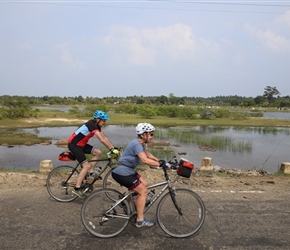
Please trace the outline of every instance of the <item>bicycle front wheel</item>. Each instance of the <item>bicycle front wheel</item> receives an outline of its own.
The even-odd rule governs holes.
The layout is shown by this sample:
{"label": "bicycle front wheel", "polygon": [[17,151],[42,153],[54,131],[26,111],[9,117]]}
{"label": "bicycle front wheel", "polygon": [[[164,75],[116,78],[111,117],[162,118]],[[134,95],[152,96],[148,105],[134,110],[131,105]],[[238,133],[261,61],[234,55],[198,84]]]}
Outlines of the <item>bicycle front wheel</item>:
{"label": "bicycle front wheel", "polygon": [[205,218],[205,207],[203,202],[201,198],[194,192],[188,189],[176,189],[172,198],[170,193],[165,194],[160,201],[157,208],[157,220],[159,225],[164,232],[173,237],[182,238],[188,237],[198,232],[198,231],[202,226],[204,222]]}
{"label": "bicycle front wheel", "polygon": [[76,195],[72,194],[72,189],[75,187],[79,172],[72,167],[67,165],[62,165],[64,166],[59,166],[53,169],[49,174],[46,181],[46,187],[48,192],[51,197],[58,201],[63,202],[69,202],[74,200],[78,197]]}
{"label": "bicycle front wheel", "polygon": [[98,237],[105,238],[113,237],[121,233],[125,229],[129,222],[130,216],[130,208],[129,203],[125,200],[119,204],[108,197],[119,197],[119,199],[125,196],[116,190],[112,189],[103,189],[92,192],[91,195],[84,201],[81,211],[81,219],[84,226],[87,231],[93,235]]}

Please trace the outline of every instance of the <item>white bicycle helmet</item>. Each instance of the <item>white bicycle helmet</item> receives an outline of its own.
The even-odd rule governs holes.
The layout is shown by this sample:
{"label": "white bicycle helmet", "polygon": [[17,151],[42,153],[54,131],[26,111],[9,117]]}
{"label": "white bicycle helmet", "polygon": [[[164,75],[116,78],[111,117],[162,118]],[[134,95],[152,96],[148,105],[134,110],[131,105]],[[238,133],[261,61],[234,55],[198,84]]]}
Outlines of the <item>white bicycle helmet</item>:
{"label": "white bicycle helmet", "polygon": [[141,134],[148,132],[146,133],[151,132],[155,130],[154,126],[148,123],[139,123],[136,127],[136,131],[138,135],[143,135]]}

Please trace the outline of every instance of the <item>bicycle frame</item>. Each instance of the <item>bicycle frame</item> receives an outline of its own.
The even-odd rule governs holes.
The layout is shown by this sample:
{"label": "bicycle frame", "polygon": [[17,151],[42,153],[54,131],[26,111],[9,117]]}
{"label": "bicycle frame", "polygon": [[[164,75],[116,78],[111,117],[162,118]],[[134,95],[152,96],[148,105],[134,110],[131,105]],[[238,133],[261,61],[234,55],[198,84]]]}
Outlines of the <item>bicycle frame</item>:
{"label": "bicycle frame", "polygon": [[[78,197],[70,193],[76,186],[77,179],[81,170],[82,165],[75,161],[75,166],[67,165],[61,165],[54,168],[48,175],[46,182],[47,191],[52,198],[58,201],[64,202],[68,202],[72,201]],[[118,188],[110,176],[110,173],[117,162],[116,161],[115,154],[108,152],[106,158],[104,157],[97,159],[87,160],[94,168],[94,175],[86,175],[84,179],[81,184],[82,192],[90,194],[94,189],[94,184],[98,180],[103,180],[102,185],[105,189],[109,185],[113,185],[117,190]],[[118,148],[118,149],[121,155],[122,153],[122,147]],[[98,168],[95,167],[98,165]],[[124,192],[125,190],[121,190]]]}
{"label": "bicycle frame", "polygon": [[[155,203],[157,204],[156,213],[157,221],[160,227],[164,232],[173,237],[180,238],[188,237],[198,232],[204,222],[205,216],[205,206],[200,196],[190,189],[182,188],[178,186],[179,175],[177,171],[177,178],[169,178],[166,166],[162,166],[164,174],[165,180],[148,186],[147,189],[152,190],[156,188],[156,192],[144,210],[145,214]],[[119,191],[113,188],[104,188],[95,191],[86,199],[82,207],[81,214],[82,223],[88,232],[98,237],[105,238],[113,237],[121,233],[127,226],[130,221],[134,226],[137,219],[137,212],[134,199],[135,194],[135,190],[127,190]]]}
{"label": "bicycle frame", "polygon": [[[104,159],[90,160],[89,159],[89,163],[94,162],[101,162],[108,161],[108,163],[104,166],[106,167],[103,167],[99,174],[100,176],[104,173],[107,168],[112,166],[112,159],[110,158],[102,158]],[[81,164],[79,162],[73,169],[73,170],[64,183],[65,184],[66,184],[73,174],[77,171],[79,172],[78,168],[81,168]],[[95,182],[98,178],[95,178],[93,182],[90,184],[94,184]]]}
{"label": "bicycle frame", "polygon": [[[129,190],[127,194],[126,194],[119,200],[117,200],[115,204],[109,209],[105,212],[105,215],[111,217],[117,217],[127,219],[136,214],[136,209],[132,195],[134,191]],[[147,206],[145,207],[144,214],[148,211],[151,207],[160,197],[168,188],[168,190],[171,196],[173,202],[175,206],[179,213],[180,214],[182,214],[180,208],[178,208],[174,198],[174,189],[175,189],[172,185],[171,181],[169,179],[167,172],[167,171],[164,167],[164,172],[166,180],[162,182],[154,184],[148,186],[147,189],[150,190],[154,188],[163,186],[163,188],[156,194],[155,194],[153,198]],[[117,206],[122,202],[126,200],[130,205],[131,211],[131,213],[127,216],[122,214],[116,215],[117,214],[110,215],[109,213]],[[130,197],[130,198],[127,197],[131,196]]]}
{"label": "bicycle frame", "polygon": [[[89,163],[108,162],[105,166],[106,167],[102,167],[101,172],[100,170],[98,178],[94,178],[94,180],[89,184],[92,185],[99,179],[99,177],[110,167],[111,169],[113,160],[111,157],[111,153],[109,151],[107,154],[107,158],[103,158],[94,160],[88,160]],[[64,184],[66,184],[73,174],[77,171],[79,172],[78,168],[81,168],[81,164],[79,162],[74,168],[72,172],[68,177]],[[122,148],[119,148],[119,150],[122,150]]]}
{"label": "bicycle frame", "polygon": [[[163,168],[164,174],[166,181],[155,184],[153,184],[147,187],[148,190],[155,188],[153,187],[157,187],[165,185],[158,194],[154,196],[154,197],[150,202],[145,208],[144,213],[154,204],[165,191],[167,188],[169,192],[173,203],[180,215],[182,215],[182,213],[179,207],[178,207],[174,197],[175,196],[174,189],[175,191],[175,187],[173,187],[171,182],[168,176],[167,170],[164,166]],[[177,182],[177,179],[176,180]]]}

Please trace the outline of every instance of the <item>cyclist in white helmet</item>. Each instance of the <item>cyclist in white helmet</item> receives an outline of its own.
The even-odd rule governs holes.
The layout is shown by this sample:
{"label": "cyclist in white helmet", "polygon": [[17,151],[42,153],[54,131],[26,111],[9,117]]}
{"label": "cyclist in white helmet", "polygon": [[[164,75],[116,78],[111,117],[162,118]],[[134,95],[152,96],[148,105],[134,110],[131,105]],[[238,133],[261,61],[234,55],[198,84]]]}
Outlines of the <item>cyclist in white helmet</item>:
{"label": "cyclist in white helmet", "polygon": [[150,142],[154,138],[154,133],[155,127],[148,123],[139,123],[136,127],[137,137],[130,142],[127,146],[123,154],[119,160],[119,164],[112,172],[112,176],[117,182],[126,187],[130,190],[134,190],[139,195],[136,201],[137,219],[135,227],[152,226],[156,223],[145,218],[144,217],[144,211],[148,189],[147,190],[148,183],[143,177],[134,170],[140,162],[149,166],[156,167],[160,167],[159,159],[151,154],[146,150],[145,145]]}

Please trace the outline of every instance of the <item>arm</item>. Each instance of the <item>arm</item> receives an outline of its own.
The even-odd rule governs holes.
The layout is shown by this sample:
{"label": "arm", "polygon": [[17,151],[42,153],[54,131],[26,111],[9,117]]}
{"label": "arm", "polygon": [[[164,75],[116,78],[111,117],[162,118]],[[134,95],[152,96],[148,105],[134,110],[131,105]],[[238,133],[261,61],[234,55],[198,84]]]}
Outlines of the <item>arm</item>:
{"label": "arm", "polygon": [[96,132],[95,134],[96,136],[102,144],[110,150],[110,149],[114,148],[113,144],[110,141],[105,135],[103,132]]}
{"label": "arm", "polygon": [[151,152],[145,151],[145,153],[147,157],[147,158],[157,161],[159,161],[159,159],[150,153]]}
{"label": "arm", "polygon": [[[145,151],[138,153],[138,156],[142,163],[147,165],[150,166],[159,167],[160,164],[159,163],[158,159],[151,154],[146,151]],[[148,156],[149,153],[150,159]]]}

